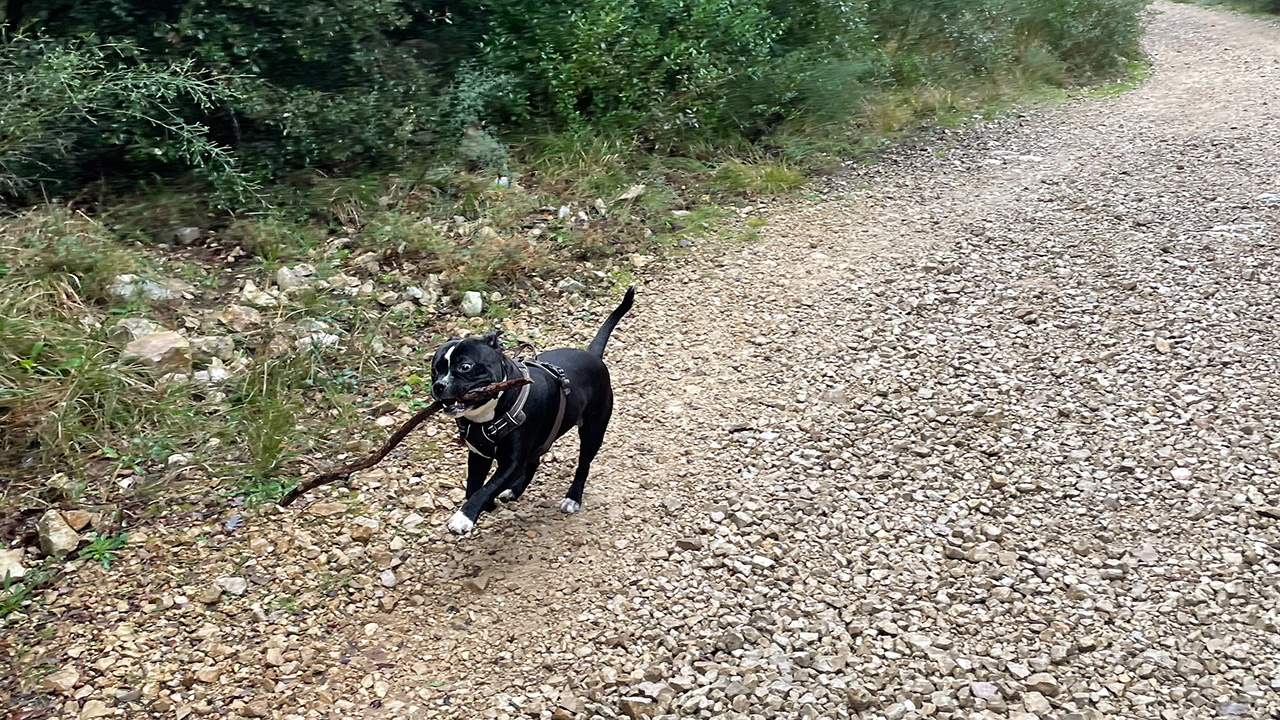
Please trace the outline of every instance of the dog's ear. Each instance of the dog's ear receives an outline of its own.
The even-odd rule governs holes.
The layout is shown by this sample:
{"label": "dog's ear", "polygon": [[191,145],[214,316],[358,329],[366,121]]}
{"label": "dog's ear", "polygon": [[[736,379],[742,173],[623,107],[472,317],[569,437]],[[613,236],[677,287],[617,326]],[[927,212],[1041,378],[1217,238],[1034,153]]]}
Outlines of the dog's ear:
{"label": "dog's ear", "polygon": [[481,341],[500,352],[504,352],[504,346],[501,339],[504,331],[500,329],[498,329],[484,335],[480,339]]}

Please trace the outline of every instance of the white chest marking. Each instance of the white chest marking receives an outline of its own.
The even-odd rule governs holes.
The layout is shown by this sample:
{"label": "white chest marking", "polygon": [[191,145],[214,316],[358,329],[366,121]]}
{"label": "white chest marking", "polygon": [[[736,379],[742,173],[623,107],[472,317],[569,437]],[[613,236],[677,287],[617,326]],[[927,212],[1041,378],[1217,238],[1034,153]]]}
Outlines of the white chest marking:
{"label": "white chest marking", "polygon": [[487,423],[494,419],[496,411],[496,407],[502,394],[500,394],[479,407],[466,410],[461,416],[475,423]]}

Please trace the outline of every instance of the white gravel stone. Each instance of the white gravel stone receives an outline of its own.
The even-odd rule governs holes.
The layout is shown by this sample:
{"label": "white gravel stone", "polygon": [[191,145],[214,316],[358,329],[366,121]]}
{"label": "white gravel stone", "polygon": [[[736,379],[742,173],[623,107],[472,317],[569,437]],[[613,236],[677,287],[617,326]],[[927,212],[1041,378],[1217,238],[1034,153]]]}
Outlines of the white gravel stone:
{"label": "white gravel stone", "polygon": [[224,577],[216,579],[216,584],[220,587],[227,593],[238,596],[242,595],[247,591],[248,585],[244,577]]}
{"label": "white gravel stone", "polygon": [[483,298],[479,292],[471,291],[466,291],[458,308],[465,317],[478,317],[483,311]]}

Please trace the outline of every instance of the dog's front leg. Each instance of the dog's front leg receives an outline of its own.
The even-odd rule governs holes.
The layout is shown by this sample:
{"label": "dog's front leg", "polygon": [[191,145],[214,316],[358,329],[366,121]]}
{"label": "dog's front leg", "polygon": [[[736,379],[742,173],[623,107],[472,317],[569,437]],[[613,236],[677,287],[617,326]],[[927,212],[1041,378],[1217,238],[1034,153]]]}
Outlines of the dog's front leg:
{"label": "dog's front leg", "polygon": [[466,498],[470,498],[482,487],[492,465],[492,459],[475,452],[468,452],[468,468],[466,482]]}
{"label": "dog's front leg", "polygon": [[472,529],[481,511],[491,503],[499,492],[516,480],[515,476],[523,470],[523,464],[513,462],[508,458],[499,461],[497,470],[489,481],[485,483],[469,496],[462,506],[449,520],[447,524],[449,530],[456,534],[466,534]]}

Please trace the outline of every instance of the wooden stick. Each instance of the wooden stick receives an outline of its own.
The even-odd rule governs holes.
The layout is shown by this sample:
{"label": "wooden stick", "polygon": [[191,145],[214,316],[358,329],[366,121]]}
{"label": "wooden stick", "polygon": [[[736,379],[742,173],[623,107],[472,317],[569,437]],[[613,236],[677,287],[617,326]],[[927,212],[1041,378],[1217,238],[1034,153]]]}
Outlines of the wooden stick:
{"label": "wooden stick", "polygon": [[[433,402],[406,422],[372,455],[345,465],[335,470],[320,474],[300,483],[284,495],[278,504],[287,507],[303,494],[321,485],[349,478],[351,474],[368,468],[378,463],[393,449],[403,441],[405,437],[428,417],[440,411],[443,406],[438,400]],[[468,404],[487,399],[504,391],[522,386],[533,381],[528,378],[518,378],[495,383],[462,396],[458,401]]]}

